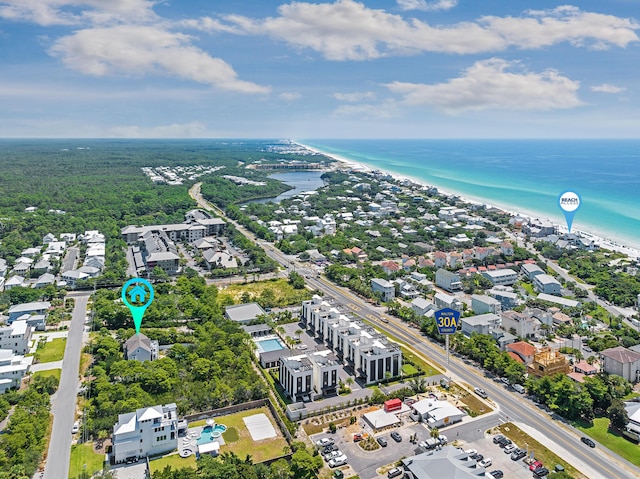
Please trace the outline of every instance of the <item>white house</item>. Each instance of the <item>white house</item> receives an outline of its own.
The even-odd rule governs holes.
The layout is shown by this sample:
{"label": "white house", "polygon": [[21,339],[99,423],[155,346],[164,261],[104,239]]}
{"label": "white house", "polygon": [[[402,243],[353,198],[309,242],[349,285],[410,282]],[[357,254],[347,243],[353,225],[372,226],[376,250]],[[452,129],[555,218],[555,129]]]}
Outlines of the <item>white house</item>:
{"label": "white house", "polygon": [[436,286],[437,286],[450,292],[462,290],[462,284],[459,275],[451,272],[447,270],[441,268],[436,271]]}
{"label": "white house", "polygon": [[501,270],[491,270],[483,272],[482,271],[482,275],[491,281],[492,285],[511,285],[515,283],[518,279],[517,273],[511,269],[503,269]]}
{"label": "white house", "polygon": [[521,266],[520,270],[524,276],[531,280],[537,275],[541,274],[545,274],[544,270],[536,264],[532,264],[526,263]]}
{"label": "white house", "polygon": [[385,302],[391,301],[395,296],[395,288],[393,284],[389,281],[385,279],[377,278],[372,278],[371,283],[372,291],[375,293],[379,292],[382,296],[382,301]]}
{"label": "white house", "polygon": [[492,313],[488,313],[469,317],[461,317],[461,329],[464,334],[468,336],[474,333],[488,335],[500,327],[501,321],[501,317]]}
{"label": "white house", "polygon": [[450,308],[462,312],[463,306],[462,302],[457,298],[455,296],[451,296],[444,293],[435,293],[434,299],[434,303],[437,309]]}
{"label": "white house", "polygon": [[119,414],[118,421],[113,427],[111,460],[115,465],[124,462],[130,458],[135,459],[154,456],[167,453],[176,449],[178,445],[178,424],[177,407],[174,402],[163,406],[159,405],[145,408],[141,408],[131,413]]}
{"label": "white house", "polygon": [[0,349],[0,393],[4,393],[11,388],[19,388],[23,377],[28,373],[34,359],[34,356],[30,356],[26,357],[22,355],[15,355],[12,350],[6,349]]}
{"label": "white house", "polygon": [[0,328],[0,349],[7,349],[12,350],[15,354],[26,355],[29,351],[29,347],[32,336],[33,330],[25,320],[16,320],[11,324]]}
{"label": "white house", "polygon": [[427,424],[430,429],[439,428],[460,422],[466,413],[462,411],[447,401],[437,400],[429,398],[418,401],[412,404],[410,414],[413,419]]}
{"label": "white house", "polygon": [[411,303],[411,307],[414,312],[419,316],[423,316],[429,310],[434,307],[434,304],[430,302],[423,298],[415,298]]}
{"label": "white house", "polygon": [[556,295],[561,295],[561,284],[552,276],[544,274],[539,274],[533,277],[533,284],[537,291],[541,293]]}
{"label": "white house", "polygon": [[473,294],[471,297],[472,301],[472,309],[474,313],[478,314],[489,313],[500,314],[502,308],[500,302],[496,299],[489,296]]}
{"label": "white house", "polygon": [[532,338],[538,335],[540,331],[541,324],[540,320],[530,314],[522,313],[510,310],[502,312],[501,316],[502,320],[502,327],[505,331],[509,331],[513,330],[513,334],[522,338]]}

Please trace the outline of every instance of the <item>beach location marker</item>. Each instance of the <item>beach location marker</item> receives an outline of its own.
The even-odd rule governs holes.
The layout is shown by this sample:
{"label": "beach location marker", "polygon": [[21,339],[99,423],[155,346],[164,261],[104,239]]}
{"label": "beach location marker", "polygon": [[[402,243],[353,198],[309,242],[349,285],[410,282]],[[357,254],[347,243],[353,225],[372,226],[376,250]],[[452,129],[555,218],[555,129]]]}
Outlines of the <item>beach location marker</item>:
{"label": "beach location marker", "polygon": [[152,302],[154,298],[154,290],[150,282],[141,278],[134,278],[127,281],[123,286],[121,296],[124,303],[130,310],[133,317],[136,333],[139,334],[142,321],[145,311]]}
{"label": "beach location marker", "polygon": [[439,310],[434,313],[436,324],[439,334],[445,335],[445,342],[447,362],[447,367],[449,364],[449,336],[456,333],[460,324],[460,312],[450,308],[445,308]]}
{"label": "beach location marker", "polygon": [[578,209],[581,203],[581,199],[579,194],[575,192],[571,191],[564,191],[559,197],[559,206],[563,211],[567,224],[569,233],[570,233],[574,216]]}

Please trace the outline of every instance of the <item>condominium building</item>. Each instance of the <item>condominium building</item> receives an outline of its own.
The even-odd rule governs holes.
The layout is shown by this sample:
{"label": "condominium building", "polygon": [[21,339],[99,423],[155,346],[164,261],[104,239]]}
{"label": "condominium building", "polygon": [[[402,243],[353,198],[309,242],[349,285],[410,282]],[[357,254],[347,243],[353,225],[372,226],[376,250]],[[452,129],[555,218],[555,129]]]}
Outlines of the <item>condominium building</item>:
{"label": "condominium building", "polygon": [[19,388],[23,377],[29,372],[30,367],[35,357],[31,356],[26,357],[22,355],[17,355],[13,353],[13,351],[6,349],[0,349],[0,393],[4,393],[11,388]]}
{"label": "condominium building", "polygon": [[335,353],[339,360],[352,367],[357,376],[361,377],[367,384],[385,379],[389,375],[394,377],[399,375],[402,365],[402,352],[396,344],[392,343],[383,335],[361,321],[352,319],[342,314],[335,308],[318,296],[314,296],[312,300],[302,302],[301,321],[311,335],[318,337]]}
{"label": "condominium building", "polygon": [[285,392],[294,402],[302,400],[313,400],[324,395],[336,394],[338,385],[338,370],[340,365],[335,356],[329,349],[315,352],[308,352],[297,356],[281,357],[279,365],[279,380]]}

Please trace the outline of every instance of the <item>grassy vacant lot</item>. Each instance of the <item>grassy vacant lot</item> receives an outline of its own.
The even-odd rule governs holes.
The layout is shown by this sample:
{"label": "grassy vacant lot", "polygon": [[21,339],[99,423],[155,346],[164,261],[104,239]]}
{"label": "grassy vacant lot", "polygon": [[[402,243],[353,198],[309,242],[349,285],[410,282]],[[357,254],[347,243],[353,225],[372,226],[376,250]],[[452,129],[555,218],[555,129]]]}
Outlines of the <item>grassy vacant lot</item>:
{"label": "grassy vacant lot", "polygon": [[[216,422],[227,426],[227,430],[223,435],[226,444],[221,447],[220,453],[231,451],[244,460],[246,455],[250,455],[254,463],[260,462],[280,456],[284,454],[284,448],[287,444],[286,440],[281,436],[278,428],[268,408],[264,407],[224,416],[216,417]],[[260,413],[264,413],[271,421],[279,437],[254,442],[249,432],[244,423],[243,418]],[[191,427],[200,426],[206,424],[206,419],[188,424]]]}
{"label": "grassy vacant lot", "polygon": [[609,419],[605,417],[600,418],[595,418],[593,422],[593,426],[587,426],[580,424],[574,425],[586,434],[605,446],[612,451],[636,465],[640,467],[640,445],[633,443],[622,436],[619,432],[609,429]]}
{"label": "grassy vacant lot", "polygon": [[38,376],[43,377],[47,377],[51,376],[56,377],[59,382],[61,375],[61,368],[58,368],[54,369],[35,372],[32,377],[34,378]]}
{"label": "grassy vacant lot", "polygon": [[541,461],[549,470],[553,470],[554,466],[557,464],[564,466],[566,472],[574,478],[584,478],[585,476],[572,466],[558,456],[521,430],[516,426],[511,423],[505,423],[496,428],[498,432],[509,438],[519,447],[525,448],[528,444],[529,450],[533,449],[536,459]]}
{"label": "grassy vacant lot", "polygon": [[244,411],[226,416],[216,418],[217,422],[226,425],[228,429],[233,428],[237,431],[237,440],[232,442],[233,436],[231,433],[223,436],[227,444],[221,448],[221,453],[228,449],[233,452],[243,460],[249,454],[255,463],[281,456],[284,452],[284,448],[288,445],[285,439],[281,435],[272,439],[266,439],[255,442],[252,439],[250,434],[243,421],[243,418],[257,414],[262,413],[266,414],[279,434],[279,430],[268,408],[262,406],[262,408]]}
{"label": "grassy vacant lot", "polygon": [[35,355],[37,362],[42,363],[57,361],[59,361],[63,359],[66,342],[66,338],[56,338],[51,341],[46,342],[43,346],[36,350]]}
{"label": "grassy vacant lot", "polygon": [[182,458],[177,454],[173,454],[156,459],[150,460],[150,466],[152,477],[155,473],[164,470],[165,466],[170,466],[174,470],[180,469],[188,467],[195,469],[196,467],[196,459],[195,455],[192,455],[187,458]]}
{"label": "grassy vacant lot", "polygon": [[103,467],[104,455],[96,453],[93,450],[92,443],[85,443],[81,444],[76,444],[72,445],[71,450],[69,476],[70,479],[74,479],[78,477],[83,473],[85,463],[86,465],[86,471],[90,476],[97,472],[102,470]]}
{"label": "grassy vacant lot", "polygon": [[265,281],[241,283],[232,284],[220,290],[219,301],[223,301],[227,296],[232,299],[234,304],[243,303],[242,299],[243,293],[247,293],[250,297],[250,301],[255,301],[261,297],[265,291],[269,290],[273,293],[274,301],[274,307],[280,307],[294,305],[300,305],[302,301],[311,299],[313,293],[306,288],[302,289],[294,289],[287,279],[275,279]]}

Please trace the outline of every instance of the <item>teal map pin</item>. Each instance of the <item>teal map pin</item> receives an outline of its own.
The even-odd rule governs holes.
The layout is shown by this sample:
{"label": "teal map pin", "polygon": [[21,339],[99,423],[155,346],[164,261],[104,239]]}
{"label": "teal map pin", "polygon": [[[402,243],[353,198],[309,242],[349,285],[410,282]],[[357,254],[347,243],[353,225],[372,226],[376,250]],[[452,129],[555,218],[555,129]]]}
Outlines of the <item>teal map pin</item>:
{"label": "teal map pin", "polygon": [[142,321],[145,311],[154,299],[154,290],[150,282],[141,278],[134,278],[127,281],[123,286],[121,296],[124,303],[130,310],[133,317],[136,333],[139,334]]}

